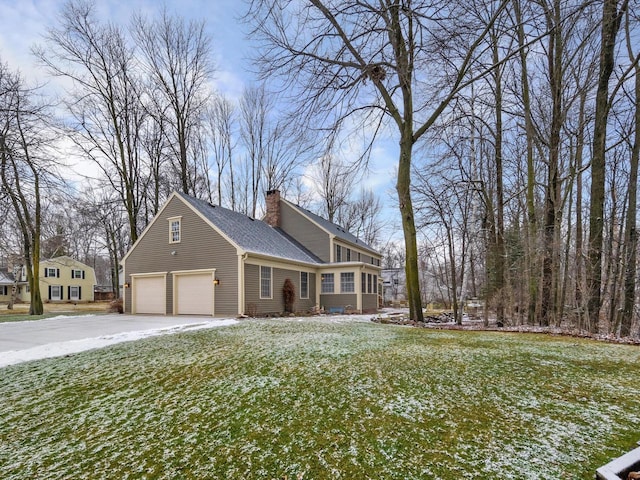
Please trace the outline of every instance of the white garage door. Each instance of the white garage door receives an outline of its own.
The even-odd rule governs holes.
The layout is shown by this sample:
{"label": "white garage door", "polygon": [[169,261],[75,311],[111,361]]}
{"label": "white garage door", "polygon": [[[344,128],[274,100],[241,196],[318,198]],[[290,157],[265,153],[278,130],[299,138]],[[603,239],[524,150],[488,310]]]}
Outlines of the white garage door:
{"label": "white garage door", "polygon": [[166,298],[165,277],[164,276],[138,277],[134,278],[133,283],[133,292],[135,313],[158,314],[166,315]]}
{"label": "white garage door", "polygon": [[203,274],[185,274],[176,276],[176,313],[181,314],[204,315],[213,315],[214,311],[213,286],[212,273],[205,273]]}

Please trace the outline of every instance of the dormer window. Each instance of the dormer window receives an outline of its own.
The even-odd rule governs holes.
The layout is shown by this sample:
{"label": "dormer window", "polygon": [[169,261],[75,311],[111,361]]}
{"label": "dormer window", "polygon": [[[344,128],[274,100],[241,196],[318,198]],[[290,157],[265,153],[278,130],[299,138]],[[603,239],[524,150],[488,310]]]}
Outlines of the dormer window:
{"label": "dormer window", "polygon": [[169,243],[181,243],[181,217],[173,217],[168,219],[169,223]]}

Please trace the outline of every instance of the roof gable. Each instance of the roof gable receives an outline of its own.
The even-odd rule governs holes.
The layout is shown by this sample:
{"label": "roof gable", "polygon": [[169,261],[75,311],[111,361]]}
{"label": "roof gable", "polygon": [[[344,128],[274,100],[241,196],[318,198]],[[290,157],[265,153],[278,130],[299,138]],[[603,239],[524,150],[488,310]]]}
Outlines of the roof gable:
{"label": "roof gable", "polygon": [[317,257],[279,230],[272,227],[264,222],[234,211],[221,207],[182,193],[176,193],[176,195],[198,212],[213,226],[238,247],[247,252],[307,263],[322,263]]}
{"label": "roof gable", "polygon": [[78,266],[87,269],[93,270],[93,268],[88,265],[77,260],[71,257],[66,255],[61,255],[63,256],[53,257],[48,259],[44,259],[39,262],[41,266],[51,265],[51,264],[59,266],[62,265],[68,267]]}
{"label": "roof gable", "polygon": [[296,204],[294,204],[284,199],[280,199],[296,211],[304,216],[331,235],[338,239],[359,247],[376,255],[380,255],[380,253],[363,241],[354,235],[338,225],[333,223],[326,219]]}

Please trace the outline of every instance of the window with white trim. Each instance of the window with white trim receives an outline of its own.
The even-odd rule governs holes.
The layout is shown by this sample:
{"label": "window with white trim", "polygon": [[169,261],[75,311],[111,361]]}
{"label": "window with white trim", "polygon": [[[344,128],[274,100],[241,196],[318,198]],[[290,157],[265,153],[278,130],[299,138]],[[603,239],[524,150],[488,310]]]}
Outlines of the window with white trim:
{"label": "window with white trim", "polygon": [[58,273],[59,270],[55,268],[46,268],[45,271],[45,277],[57,277],[59,276]]}
{"label": "window with white trim", "polygon": [[8,286],[4,285],[0,285],[0,295],[5,296],[9,295],[8,294]]}
{"label": "window with white trim", "polygon": [[174,217],[169,219],[169,244],[176,243],[181,243],[181,217]]}
{"label": "window with white trim", "polygon": [[69,289],[69,300],[80,300],[80,286],[70,286]]}
{"label": "window with white trim", "polygon": [[80,269],[73,269],[71,273],[72,273],[71,278],[74,279],[79,279],[84,278],[84,271]]}
{"label": "window with white trim", "polygon": [[272,268],[267,266],[260,266],[260,299],[272,299]]}
{"label": "window with white trim", "polygon": [[308,272],[300,272],[300,298],[303,299],[308,299],[309,297],[309,276]]}
{"label": "window with white trim", "polygon": [[351,293],[355,292],[355,287],[354,272],[343,272],[339,275],[341,275],[341,293]]}
{"label": "window with white trim", "polygon": [[342,257],[341,252],[342,254],[342,248],[340,245],[336,245],[335,257],[335,262],[340,262],[342,261]]}
{"label": "window with white trim", "polygon": [[371,293],[377,294],[378,292],[378,279],[377,275],[373,275],[373,292]]}
{"label": "window with white trim", "polygon": [[373,292],[372,285],[372,276],[371,274],[367,274],[367,282],[368,286],[367,291],[368,293],[372,293]]}
{"label": "window with white trim", "polygon": [[346,261],[349,262],[351,261],[351,250],[352,249],[348,248],[346,250]]}
{"label": "window with white trim", "polygon": [[321,280],[321,293],[330,293],[330,294],[334,293],[334,274],[332,273],[327,273],[322,275]]}
{"label": "window with white trim", "polygon": [[50,288],[50,300],[62,300],[62,286],[56,285],[51,285]]}

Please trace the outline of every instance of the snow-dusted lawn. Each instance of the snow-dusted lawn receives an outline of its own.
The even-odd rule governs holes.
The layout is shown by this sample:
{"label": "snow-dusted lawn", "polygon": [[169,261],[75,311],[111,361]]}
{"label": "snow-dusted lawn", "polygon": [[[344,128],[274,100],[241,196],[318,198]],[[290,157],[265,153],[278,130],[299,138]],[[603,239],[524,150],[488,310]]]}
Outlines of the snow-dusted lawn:
{"label": "snow-dusted lawn", "polygon": [[50,478],[339,479],[593,479],[595,468],[635,446],[640,437],[640,348],[540,335],[437,331],[368,323],[366,317],[338,318],[326,319],[248,320],[232,326],[143,339],[65,357],[24,363],[0,369],[0,479]]}

